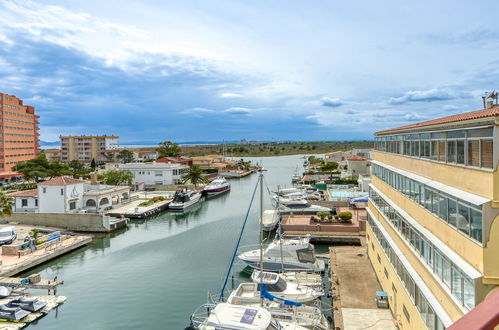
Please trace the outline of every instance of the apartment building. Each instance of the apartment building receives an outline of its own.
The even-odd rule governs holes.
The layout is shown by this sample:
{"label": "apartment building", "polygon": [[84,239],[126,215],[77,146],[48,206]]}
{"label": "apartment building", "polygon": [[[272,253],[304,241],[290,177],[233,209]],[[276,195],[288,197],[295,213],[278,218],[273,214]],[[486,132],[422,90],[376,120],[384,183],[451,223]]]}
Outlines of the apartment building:
{"label": "apartment building", "polygon": [[65,163],[76,159],[83,163],[91,163],[93,158],[97,162],[104,162],[108,161],[108,157],[106,157],[105,152],[107,150],[119,148],[119,136],[110,136],[104,135],[102,136],[60,136],[61,148],[61,161]]}
{"label": "apartment building", "polygon": [[136,185],[142,183],[146,185],[164,185],[181,184],[183,181],[182,177],[187,173],[189,167],[185,165],[168,163],[146,162],[148,163],[133,163],[119,164],[118,169],[130,171],[133,175],[133,184]]}
{"label": "apartment building", "polygon": [[35,114],[35,107],[24,105],[22,100],[13,95],[0,93],[0,125],[1,129],[0,136],[0,177],[3,180],[19,175],[12,171],[12,167],[18,162],[35,158],[39,152],[39,116]]}
{"label": "apartment building", "polygon": [[498,169],[499,147],[499,106],[489,103],[485,109],[380,131],[375,134],[375,149],[369,190],[368,221],[366,236],[369,257],[384,291],[388,293],[390,307],[401,329],[444,329],[466,314],[487,297],[499,289],[499,173]]}

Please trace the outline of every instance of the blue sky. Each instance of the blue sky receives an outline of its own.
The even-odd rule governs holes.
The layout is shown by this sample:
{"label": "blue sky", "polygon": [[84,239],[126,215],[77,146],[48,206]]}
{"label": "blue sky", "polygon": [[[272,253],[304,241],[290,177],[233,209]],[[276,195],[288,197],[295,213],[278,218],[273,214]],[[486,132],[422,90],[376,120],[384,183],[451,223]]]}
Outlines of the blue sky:
{"label": "blue sky", "polygon": [[275,1],[219,0],[215,1],[121,0],[70,0],[60,1],[2,0],[0,8],[0,90],[25,99],[25,103],[35,106],[41,118],[41,139],[55,142],[60,134],[118,134],[123,143],[154,143],[165,140],[183,141],[213,140],[347,140],[370,139],[374,131],[426,119],[479,109],[483,92],[499,87],[499,21],[493,18],[499,9],[497,1],[299,1]]}

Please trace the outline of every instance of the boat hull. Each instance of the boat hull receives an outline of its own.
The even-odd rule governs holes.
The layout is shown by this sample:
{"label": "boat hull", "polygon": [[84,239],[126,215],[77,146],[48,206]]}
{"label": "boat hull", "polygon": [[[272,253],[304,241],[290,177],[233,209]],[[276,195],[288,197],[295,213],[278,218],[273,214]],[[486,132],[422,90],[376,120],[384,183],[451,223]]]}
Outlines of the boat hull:
{"label": "boat hull", "polygon": [[216,188],[206,189],[204,191],[205,194],[209,196],[213,196],[217,195],[230,191],[230,185],[225,186]]}
{"label": "boat hull", "polygon": [[186,202],[180,203],[170,203],[169,205],[169,209],[174,210],[182,210],[187,208],[200,202],[201,197],[199,194],[199,196]]}

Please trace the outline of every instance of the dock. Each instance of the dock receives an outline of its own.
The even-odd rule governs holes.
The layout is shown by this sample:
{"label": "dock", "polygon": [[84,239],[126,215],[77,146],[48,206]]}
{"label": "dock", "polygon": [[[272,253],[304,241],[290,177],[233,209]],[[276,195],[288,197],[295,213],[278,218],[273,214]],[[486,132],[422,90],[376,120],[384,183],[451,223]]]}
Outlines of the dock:
{"label": "dock", "polygon": [[390,309],[381,309],[376,306],[375,297],[375,292],[382,290],[377,278],[374,270],[368,258],[364,241],[362,246],[340,246],[330,247],[329,253],[330,263],[330,276],[332,285],[333,303],[332,301],[333,316],[335,329],[341,329],[358,330],[362,329],[383,330],[395,330],[397,329]]}
{"label": "dock", "polygon": [[[31,313],[24,318],[17,322],[0,322],[0,330],[14,330],[21,329],[25,327],[31,323],[42,317],[48,313],[52,310],[56,308],[68,299],[64,296],[49,296],[27,295],[26,298],[34,298],[38,299],[47,303],[47,305],[39,311]],[[16,297],[12,295],[9,298],[0,299],[0,305],[6,303]]]}
{"label": "dock", "polygon": [[[174,192],[160,192],[155,191],[151,192],[139,192],[134,194],[135,200],[127,204],[121,206],[117,208],[110,210],[106,215],[119,218],[142,219],[151,216],[167,209],[173,197]],[[138,206],[142,203],[152,199],[152,198],[162,196],[165,199],[162,201],[158,201],[150,205],[146,206]]]}

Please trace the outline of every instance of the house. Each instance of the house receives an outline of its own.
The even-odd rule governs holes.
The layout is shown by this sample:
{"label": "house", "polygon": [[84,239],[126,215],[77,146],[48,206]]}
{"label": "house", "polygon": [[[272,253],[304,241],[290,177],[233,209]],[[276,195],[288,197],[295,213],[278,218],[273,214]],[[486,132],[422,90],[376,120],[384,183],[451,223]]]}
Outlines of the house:
{"label": "house", "polygon": [[182,165],[191,166],[193,165],[193,161],[191,158],[184,156],[175,156],[171,157],[163,157],[156,160],[156,162],[161,163],[181,164]]}
{"label": "house", "polygon": [[223,163],[225,163],[225,157],[221,155],[208,155],[206,156],[200,156],[192,157],[192,164],[200,166],[202,168],[208,169],[209,168],[216,168],[221,166],[219,165],[216,166],[218,167],[214,167],[213,164],[218,163],[218,164]]}
{"label": "house", "polygon": [[347,175],[350,176],[355,176],[367,174],[369,173],[368,164],[368,163],[367,159],[359,156],[353,155],[347,157]]}
{"label": "house", "polygon": [[185,165],[159,162],[149,162],[145,163],[135,163],[119,164],[119,170],[127,170],[133,173],[133,183],[143,183],[146,185],[165,185],[178,184],[182,183],[182,176],[188,171],[189,167]]}
{"label": "house", "polygon": [[340,163],[340,162],[345,160],[345,158],[351,155],[347,152],[343,151],[334,151],[336,152],[326,153],[324,156],[324,160],[327,162],[333,162]]}
{"label": "house", "polygon": [[130,198],[130,187],[126,186],[96,185],[87,184],[85,181],[63,176],[59,176],[45,181],[38,184],[37,189],[13,192],[6,195],[15,199],[14,208],[14,212],[64,213],[69,213],[90,212],[97,213],[102,212],[108,209],[128,202]]}

